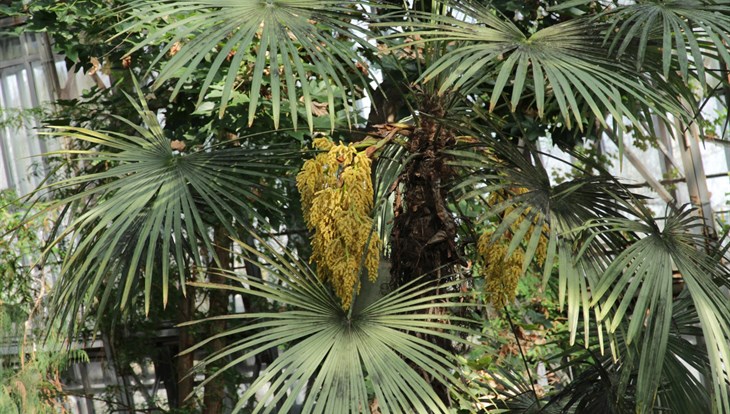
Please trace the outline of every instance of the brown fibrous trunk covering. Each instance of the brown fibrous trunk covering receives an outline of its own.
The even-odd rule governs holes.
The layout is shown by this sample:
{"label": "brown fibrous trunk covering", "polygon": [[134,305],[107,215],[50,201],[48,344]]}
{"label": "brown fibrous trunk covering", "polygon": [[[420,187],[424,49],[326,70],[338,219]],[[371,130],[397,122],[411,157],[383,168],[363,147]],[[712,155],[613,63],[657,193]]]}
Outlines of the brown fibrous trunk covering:
{"label": "brown fibrous trunk covering", "polygon": [[[456,141],[452,133],[431,117],[421,116],[419,124],[409,138],[407,149],[413,156],[401,174],[400,181],[403,185],[403,194],[396,193],[395,216],[391,237],[392,253],[391,288],[396,288],[424,274],[429,278],[439,278],[452,274],[454,267],[459,261],[456,239],[457,226],[453,215],[447,208],[447,191],[444,184],[452,178],[453,174],[452,168],[447,164],[448,156],[442,151],[453,146]],[[434,119],[439,115],[437,110]]]}

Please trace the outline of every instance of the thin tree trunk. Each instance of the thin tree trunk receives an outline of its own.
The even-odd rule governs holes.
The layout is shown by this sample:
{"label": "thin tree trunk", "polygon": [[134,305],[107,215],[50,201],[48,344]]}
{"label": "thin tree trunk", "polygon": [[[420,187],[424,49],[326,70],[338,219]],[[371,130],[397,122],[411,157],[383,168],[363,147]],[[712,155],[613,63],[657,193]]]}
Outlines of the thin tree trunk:
{"label": "thin tree trunk", "polygon": [[[180,408],[194,407],[194,399],[185,399],[193,392],[194,382],[194,377],[188,375],[193,367],[194,361],[194,357],[193,353],[183,355],[179,355],[176,360],[177,386],[177,403]],[[188,322],[192,320],[194,315],[195,301],[195,291],[193,287],[187,286],[187,296],[182,298],[178,322]],[[178,351],[181,352],[194,345],[194,340],[190,326],[179,327]]]}
{"label": "thin tree trunk", "polygon": [[[223,377],[216,377],[205,385],[203,414],[221,414],[225,395],[225,382]],[[215,251],[220,269],[230,271],[232,267],[230,248],[230,241],[227,230],[222,226],[217,226],[214,232]],[[209,295],[209,317],[220,316],[228,314],[229,296],[228,291],[217,289],[211,289]],[[208,323],[208,337],[213,336],[225,330],[227,324],[222,320]],[[208,279],[210,283],[221,284],[227,284],[227,279],[219,274],[219,269],[214,269],[208,272]],[[222,337],[211,341],[208,352],[214,353],[223,349],[227,343]],[[212,375],[221,368],[225,361],[221,360],[206,366],[206,377]]]}
{"label": "thin tree trunk", "polygon": [[157,379],[161,381],[164,385],[165,390],[168,397],[168,403],[171,408],[176,408],[179,406],[177,401],[178,391],[176,380],[174,359],[174,352],[169,345],[164,345],[156,352],[155,352],[152,360]]}

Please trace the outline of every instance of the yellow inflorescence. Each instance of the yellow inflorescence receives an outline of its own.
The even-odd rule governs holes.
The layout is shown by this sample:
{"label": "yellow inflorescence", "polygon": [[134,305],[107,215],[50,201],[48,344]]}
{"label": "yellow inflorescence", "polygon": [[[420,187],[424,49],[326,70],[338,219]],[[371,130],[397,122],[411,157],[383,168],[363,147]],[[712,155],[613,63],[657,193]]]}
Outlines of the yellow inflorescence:
{"label": "yellow inflorescence", "polygon": [[502,242],[490,243],[492,232],[485,232],[480,237],[477,244],[477,250],[483,266],[483,274],[486,279],[484,289],[488,294],[491,302],[495,307],[500,308],[513,301],[516,295],[517,285],[522,272],[522,263],[524,259],[524,252],[521,247],[517,247],[510,256],[507,256],[508,248],[508,243]]}
{"label": "yellow inflorescence", "polygon": [[[485,232],[480,237],[477,243],[477,251],[483,270],[483,275],[486,279],[485,290],[494,306],[500,308],[506,304],[513,301],[516,295],[517,284],[522,274],[522,269],[525,258],[525,251],[522,246],[518,246],[508,258],[507,253],[511,239],[506,232],[502,239],[490,244],[493,232]],[[549,230],[547,225],[543,224],[542,232],[534,256],[539,266],[543,266],[547,255],[547,234]],[[488,202],[492,205],[504,201],[507,197],[501,192],[493,192]],[[529,213],[529,209],[510,226],[512,233],[516,232],[525,218],[525,215]],[[528,190],[521,188],[513,189],[513,194],[523,194]],[[533,228],[537,221],[535,217],[535,221],[526,234],[531,236]],[[504,215],[506,216],[514,209],[510,207],[505,210]]]}
{"label": "yellow inflorescence", "polygon": [[319,278],[331,283],[345,310],[351,306],[352,296],[360,289],[359,272],[364,253],[364,266],[371,281],[377,279],[381,242],[376,234],[372,234],[373,222],[371,215],[373,204],[373,188],[371,178],[371,161],[364,152],[360,153],[352,145],[336,144],[324,138],[314,139],[313,147],[325,151],[313,159],[306,161],[297,178],[297,186],[301,196],[304,219],[312,233],[312,261],[317,264]]}

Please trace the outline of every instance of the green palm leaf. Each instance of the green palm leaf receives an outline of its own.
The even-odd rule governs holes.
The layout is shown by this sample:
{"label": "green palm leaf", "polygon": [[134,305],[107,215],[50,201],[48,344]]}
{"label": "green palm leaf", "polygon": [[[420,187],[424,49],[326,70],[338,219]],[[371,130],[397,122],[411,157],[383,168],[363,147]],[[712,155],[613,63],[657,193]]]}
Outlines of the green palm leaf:
{"label": "green palm leaf", "polygon": [[376,206],[376,216],[380,239],[387,245],[389,241],[391,228],[386,224],[393,220],[393,204],[394,198],[393,193],[397,184],[398,178],[400,176],[407,161],[407,151],[402,147],[398,145],[387,145],[382,149],[382,153],[378,155],[375,161],[375,199],[379,201]]}
{"label": "green palm leaf", "polygon": [[[224,317],[229,320],[239,320],[241,324],[185,351],[192,352],[215,338],[227,337],[235,339],[227,348],[206,358],[204,365],[223,359],[228,362],[217,375],[254,356],[274,347],[284,347],[276,360],[259,375],[241,397],[235,408],[236,413],[251,403],[254,413],[289,412],[301,390],[308,390],[302,413],[358,413],[367,410],[372,396],[376,397],[382,413],[432,412],[447,413],[448,409],[414,367],[427,372],[434,380],[468,393],[455,376],[456,369],[455,356],[422,336],[463,343],[462,334],[478,334],[462,326],[467,320],[449,315],[449,309],[464,305],[453,300],[461,296],[455,287],[457,282],[444,283],[439,286],[432,284],[411,284],[368,304],[355,304],[349,314],[341,309],[340,302],[309,268],[288,253],[281,254],[258,239],[266,249],[263,254],[248,246],[240,245],[266,265],[279,281],[265,280],[227,274],[233,283],[226,285],[193,283],[201,287],[227,290],[259,297],[287,307],[281,312],[244,313]],[[253,401],[255,393],[268,388],[260,401]],[[437,309],[438,317],[424,312]],[[367,383],[372,383],[372,395],[368,392]]]}
{"label": "green palm leaf", "polygon": [[[566,303],[571,344],[575,341],[575,333],[582,325],[586,347],[597,338],[603,350],[603,336],[608,335],[613,355],[625,367],[616,386],[633,388],[638,412],[648,412],[654,407],[670,407],[680,411],[687,407],[712,406],[717,412],[726,412],[728,402],[725,384],[730,379],[723,368],[729,355],[730,315],[720,287],[726,284],[728,269],[701,250],[705,240],[697,231],[700,223],[686,211],[672,211],[662,227],[629,191],[610,176],[584,176],[552,186],[535,153],[527,157],[512,145],[488,142],[489,151],[477,146],[482,151],[456,150],[449,152],[454,158],[453,165],[463,168],[467,179],[452,189],[463,198],[476,200],[493,191],[509,191],[516,188],[526,189],[498,204],[489,206],[492,217],[510,209],[498,222],[494,237],[513,237],[512,243],[528,247],[541,232],[515,231],[513,224],[521,214],[536,222],[543,217],[549,225],[550,243],[544,276],[549,278],[552,262],[558,261],[560,303]],[[680,270],[688,291],[678,299],[673,298],[673,268]],[[712,379],[714,401],[708,401],[696,371]],[[704,337],[706,350],[701,349],[686,340],[686,334]],[[533,258],[530,252],[525,255],[526,262]]]}
{"label": "green palm leaf", "polygon": [[[642,360],[656,359],[655,348],[646,348],[642,341],[634,339],[633,344],[627,344],[625,333],[631,319],[627,317],[626,322],[618,328],[612,338],[615,351],[612,355],[606,355],[595,346],[586,348],[580,346],[564,350],[548,358],[556,371],[571,371],[571,381],[551,397],[548,406],[560,407],[568,413],[571,407],[577,412],[604,413],[647,412],[647,404],[640,401],[642,385],[638,382],[642,372]],[[709,375],[709,364],[704,344],[693,343],[695,338],[702,335],[698,316],[690,297],[685,290],[674,302],[671,317],[672,321],[667,337],[666,352],[661,354],[662,364],[661,372],[655,376],[659,387],[655,401],[649,403],[653,411],[684,412],[712,412],[707,389],[701,382],[699,375]],[[592,335],[597,334],[592,327]]]}
{"label": "green palm leaf", "polygon": [[658,393],[656,406],[668,407],[674,412],[710,412],[710,397],[706,387],[697,373],[707,378],[710,374],[709,363],[706,349],[702,343],[693,343],[692,339],[702,337],[702,330],[699,326],[700,321],[692,299],[685,291],[678,297],[673,306],[672,324],[667,345],[667,352],[664,359],[663,368],[664,383]]}
{"label": "green palm leaf", "polygon": [[[703,236],[692,232],[698,227],[698,218],[690,216],[691,210],[669,213],[662,230],[645,208],[640,222],[620,218],[605,221],[611,231],[629,231],[643,236],[619,255],[611,264],[594,290],[594,304],[600,304],[602,318],[612,312],[609,330],[613,331],[620,326],[626,326],[626,340],[629,344],[636,339],[642,339],[638,373],[637,396],[640,412],[648,412],[656,399],[668,350],[674,302],[672,296],[672,267],[676,266],[685,282],[706,342],[715,400],[711,404],[718,412],[726,412],[730,409],[726,384],[730,379],[724,367],[730,356],[728,341],[730,337],[730,311],[716,280],[727,280],[728,270],[700,249],[704,242]],[[629,308],[633,316],[629,318],[627,312]]]}
{"label": "green palm leaf", "polygon": [[356,64],[362,61],[357,50],[373,48],[364,38],[370,37],[364,25],[354,23],[367,17],[360,9],[363,1],[301,0],[165,0],[161,1],[135,0],[128,6],[136,16],[125,30],[149,29],[150,25],[164,19],[168,24],[153,29],[127,55],[148,48],[161,42],[165,44],[154,62],[160,62],[175,47],[181,48],[163,64],[154,85],[158,87],[172,78],[178,78],[172,94],[173,98],[191,78],[203,60],[213,59],[200,90],[199,103],[227,63],[228,69],[222,91],[220,115],[224,112],[233,90],[240,87],[236,77],[245,65],[252,64],[251,70],[244,75],[251,78],[248,120],[250,125],[255,118],[262,85],[267,81],[270,89],[274,122],[278,129],[283,94],[287,97],[290,115],[296,128],[299,98],[303,99],[309,128],[313,128],[311,77],[316,76],[325,80],[329,86],[327,92],[331,125],[335,126],[335,93],[349,114],[352,97],[349,91],[355,90],[352,79],[357,78],[365,90],[368,86]]}
{"label": "green palm leaf", "polygon": [[676,99],[651,86],[643,76],[620,61],[611,59],[602,46],[602,32],[594,20],[576,19],[544,28],[529,36],[525,34],[509,20],[498,16],[491,7],[469,2],[451,5],[457,18],[413,14],[418,20],[404,25],[414,30],[405,33],[423,37],[423,42],[455,43],[434,64],[427,68],[421,80],[426,81],[441,77],[440,94],[450,90],[461,90],[468,93],[487,82],[494,82],[490,94],[490,110],[494,109],[503,94],[511,96],[509,102],[513,112],[521,99],[531,96],[539,115],[544,116],[549,102],[556,103],[563,121],[570,128],[573,123],[582,129],[584,122],[594,120],[606,127],[605,118],[609,115],[618,120],[626,118],[634,125],[640,125],[637,109],[646,114],[651,110],[660,114],[682,112]]}
{"label": "green palm leaf", "polygon": [[55,202],[53,206],[66,206],[70,214],[65,230],[50,244],[57,245],[70,240],[53,301],[58,320],[71,321],[83,304],[90,305],[97,294],[101,295],[98,313],[103,312],[114,289],[119,288],[118,305],[123,309],[133,291],[143,289],[148,312],[153,281],[162,285],[162,299],[166,304],[171,274],[177,273],[182,287],[187,276],[195,272],[190,267],[202,268],[208,264],[201,251],[205,250],[215,255],[209,231],[211,224],[221,223],[231,234],[235,234],[234,222],[241,226],[254,218],[266,223],[262,211],[277,212],[284,200],[276,196],[268,201],[259,195],[273,192],[261,183],[277,181],[272,172],[283,173],[290,150],[271,146],[267,149],[255,150],[240,147],[203,149],[186,153],[174,152],[155,114],[149,111],[140,91],[138,104],[129,98],[142,116],[143,126],[122,118],[116,118],[136,131],[137,136],[108,131],[97,132],[77,127],[51,127],[55,132],[48,133],[94,144],[94,150],[61,150],[54,155],[73,158],[74,162],[111,165],[108,169],[67,179],[50,185],[45,190],[51,191],[74,189],[75,193]]}
{"label": "green palm leaf", "polygon": [[647,62],[649,56],[659,55],[664,78],[670,77],[670,70],[678,70],[685,83],[690,75],[695,77],[705,86],[706,79],[705,68],[705,58],[722,60],[726,65],[730,64],[730,55],[727,50],[727,46],[730,42],[730,1],[680,0],[669,1],[644,1],[619,7],[606,13],[612,23],[605,35],[610,42],[610,52],[619,57],[626,53],[635,51],[635,59],[637,70]]}
{"label": "green palm leaf", "polygon": [[[492,241],[505,237],[511,238],[510,249],[520,245],[525,246],[525,260],[522,271],[533,261],[539,238],[548,238],[547,252],[543,270],[544,284],[551,277],[553,264],[558,263],[558,297],[561,308],[567,305],[568,322],[571,332],[571,344],[575,341],[580,319],[584,321],[584,343],[590,343],[589,331],[590,321],[596,320],[591,293],[611,259],[606,253],[621,251],[625,245],[624,237],[617,233],[602,233],[596,227],[587,232],[586,224],[601,217],[619,217],[630,212],[624,201],[635,197],[611,176],[606,175],[577,177],[556,185],[551,184],[549,176],[539,160],[539,153],[532,152],[528,158],[515,146],[486,139],[483,144],[470,148],[448,151],[454,157],[452,164],[460,169],[466,179],[451,188],[460,199],[486,204],[487,212],[482,219],[498,218]],[[512,194],[502,202],[492,205],[485,202],[487,195],[495,190]],[[527,217],[516,232],[513,227],[520,217]],[[524,230],[530,223],[535,223],[533,231]],[[548,224],[548,234],[543,234],[543,224]],[[523,189],[523,193],[512,193],[516,188]],[[508,209],[512,209],[509,214],[502,214]]]}

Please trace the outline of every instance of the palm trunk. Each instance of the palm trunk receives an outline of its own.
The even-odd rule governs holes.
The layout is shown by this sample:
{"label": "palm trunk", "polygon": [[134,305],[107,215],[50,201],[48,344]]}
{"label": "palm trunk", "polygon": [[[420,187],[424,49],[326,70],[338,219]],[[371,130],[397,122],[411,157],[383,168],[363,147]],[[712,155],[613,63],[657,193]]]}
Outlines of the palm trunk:
{"label": "palm trunk", "polygon": [[[456,242],[457,226],[453,215],[447,208],[447,192],[444,185],[452,178],[453,172],[443,151],[454,145],[455,141],[454,135],[430,117],[422,117],[409,139],[407,148],[412,155],[411,161],[406,165],[400,179],[403,184],[403,195],[397,194],[394,209],[395,215],[391,239],[392,248],[391,257],[392,263],[390,288],[394,289],[418,277],[425,275],[429,279],[439,280],[454,274],[455,265],[461,262]],[[445,404],[450,405],[449,393],[447,387],[432,378],[427,372],[421,370],[421,374],[433,387]],[[436,336],[427,336],[422,338],[435,344],[449,351],[453,345]],[[431,114],[436,118],[444,114],[439,109],[437,104],[431,105],[427,104],[425,112]]]}
{"label": "palm trunk", "polygon": [[447,195],[443,184],[450,180],[453,174],[442,151],[455,144],[455,137],[433,120],[424,117],[409,140],[408,149],[412,156],[411,161],[407,164],[400,180],[404,184],[402,200],[399,193],[396,198],[394,223],[391,237],[393,262],[391,287],[396,288],[419,276],[427,275],[431,278],[438,278],[452,273],[453,267],[460,260],[455,240],[457,228],[453,215],[447,208]]}
{"label": "palm trunk", "polygon": [[[218,414],[222,412],[223,400],[225,396],[225,380],[219,376],[207,383],[204,391],[203,414]],[[215,251],[219,261],[220,270],[230,271],[232,267],[230,248],[230,240],[224,227],[219,226],[214,230]],[[209,317],[226,315],[228,313],[229,295],[227,291],[218,289],[211,289],[209,295]],[[208,324],[208,338],[226,330],[226,321],[218,320]],[[220,275],[220,271],[216,269],[208,272],[208,279],[210,283],[219,284],[227,284],[227,279]],[[218,338],[211,342],[208,350],[211,354],[222,350],[226,344],[224,338]],[[220,360],[206,366],[206,376],[210,376],[219,370],[226,361]]]}
{"label": "palm trunk", "polygon": [[[194,356],[192,352],[188,354],[180,355],[176,358],[177,388],[177,402],[179,407],[186,408],[194,406],[194,399],[186,399],[193,392],[194,382],[193,376],[188,376],[193,367],[194,361]],[[180,323],[192,321],[194,315],[195,301],[195,291],[193,287],[187,286],[187,296],[182,298],[178,322]],[[190,327],[184,326],[179,328],[178,351],[181,352],[189,348],[194,345],[194,339]]]}

